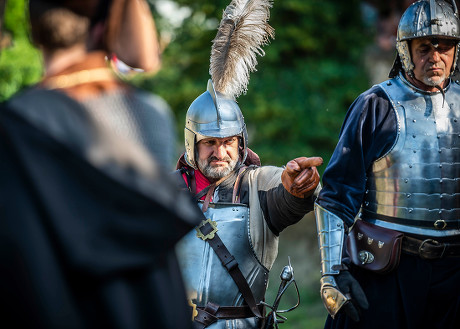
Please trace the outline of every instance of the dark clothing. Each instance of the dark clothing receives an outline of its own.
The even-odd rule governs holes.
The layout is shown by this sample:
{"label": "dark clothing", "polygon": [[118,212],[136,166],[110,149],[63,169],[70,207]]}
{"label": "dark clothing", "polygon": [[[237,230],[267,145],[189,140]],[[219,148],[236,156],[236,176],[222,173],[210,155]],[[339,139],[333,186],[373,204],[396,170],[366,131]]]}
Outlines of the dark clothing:
{"label": "dark clothing", "polygon": [[386,95],[381,88],[375,86],[359,96],[351,106],[346,115],[340,134],[338,143],[322,178],[323,188],[318,198],[318,203],[339,217],[349,226],[354,222],[354,218],[358,212],[364,196],[365,190],[366,174],[371,167],[373,162],[388,152],[394,144],[398,127],[395,113]]}
{"label": "dark clothing", "polygon": [[135,162],[120,162],[116,155],[107,155],[104,159],[93,154],[99,142],[104,140],[81,105],[59,92],[35,88],[18,95],[0,108],[0,312],[2,321],[16,328],[188,328],[190,316],[173,247],[179,239],[201,220],[202,214],[189,197],[178,192],[158,166],[153,165],[150,175],[144,173]]}
{"label": "dark clothing", "polygon": [[[357,328],[390,328],[395,329],[430,328],[460,328],[460,268],[459,257],[428,260],[402,252],[399,268],[388,274],[381,275],[350,265],[350,271],[360,284],[369,302],[369,309],[361,313],[359,322],[354,322],[343,312],[339,312],[334,320],[329,316],[324,328],[344,329]],[[317,201],[320,206],[340,217],[349,227],[353,224],[355,217],[359,212],[361,205],[366,206],[365,198],[366,188],[374,163],[391,152],[398,139],[405,141],[407,131],[400,127],[406,127],[410,110],[417,110],[428,117],[428,109],[422,108],[405,109],[399,117],[389,98],[382,88],[375,86],[359,96],[351,106],[344,121],[337,146],[323,176],[323,188]],[[432,238],[439,241],[458,242],[460,236],[454,235],[447,237],[434,237],[422,235],[416,237],[422,240]],[[398,192],[402,189],[395,184],[388,186],[381,185],[380,190]],[[416,98],[417,91],[412,90],[405,94],[404,100]],[[458,146],[455,135],[448,150],[454,151]],[[429,134],[425,132],[426,138],[440,139],[442,134]],[[401,159],[394,156],[394,162],[388,161],[388,167],[396,166]],[[459,104],[450,104],[451,109],[458,109]],[[449,164],[457,161],[454,159],[443,160]],[[391,80],[385,83],[389,86],[396,81]],[[456,92],[446,88],[444,96],[449,92]],[[443,162],[433,164],[442,168]],[[451,129],[443,134],[453,134]],[[391,101],[398,104],[399,98]],[[395,208],[405,206],[398,203]],[[455,116],[451,121],[458,122]],[[416,139],[414,134],[409,140]],[[435,181],[442,182],[442,178]],[[411,196],[408,192],[407,199]]]}
{"label": "dark clothing", "polygon": [[359,282],[369,300],[369,310],[361,312],[360,322],[354,322],[343,313],[339,313],[334,320],[329,316],[326,322],[325,328],[338,329],[428,329],[457,329],[460,325],[460,315],[458,311],[460,306],[460,285],[460,263],[458,258],[450,258],[428,261],[415,256],[402,253],[398,270],[385,275],[376,274],[356,267],[351,267],[352,274]]}

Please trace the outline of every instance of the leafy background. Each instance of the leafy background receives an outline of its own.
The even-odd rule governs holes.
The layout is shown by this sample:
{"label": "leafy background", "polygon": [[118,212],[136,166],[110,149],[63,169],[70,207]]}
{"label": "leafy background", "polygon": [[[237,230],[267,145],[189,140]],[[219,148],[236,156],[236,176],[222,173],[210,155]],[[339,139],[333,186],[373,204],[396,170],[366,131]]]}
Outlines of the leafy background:
{"label": "leafy background", "polygon": [[[376,15],[363,1],[309,0],[276,0],[272,9],[270,22],[276,31],[276,38],[265,48],[266,56],[259,59],[258,71],[252,74],[247,94],[240,97],[238,101],[248,127],[250,147],[260,155],[263,164],[282,165],[291,159],[300,156],[322,156],[326,164],[319,168],[322,173],[335,146],[342,121],[349,106],[356,97],[370,85],[369,73],[364,64],[369,58],[369,48],[374,44]],[[137,77],[132,80],[133,84],[162,96],[170,105],[177,119],[178,140],[182,141],[182,134],[186,110],[193,100],[206,89],[211,43],[224,9],[230,0],[174,0],[175,10],[173,17],[164,16],[165,0],[150,1],[164,49],[162,70],[154,76]],[[272,302],[279,283],[279,274],[290,256],[301,292],[301,306],[288,315],[289,320],[282,328],[322,328],[326,314],[322,306],[319,295],[319,254],[316,243],[314,217],[310,213],[300,223],[281,233],[280,254],[272,272],[267,301]],[[5,100],[22,88],[39,80],[42,73],[41,55],[29,42],[25,0],[8,0],[5,13],[3,41],[8,45],[0,52],[0,101]],[[295,294],[290,290],[282,303],[287,305],[295,303]],[[178,156],[184,149],[180,143],[177,147]],[[171,20],[182,15],[183,21]]]}

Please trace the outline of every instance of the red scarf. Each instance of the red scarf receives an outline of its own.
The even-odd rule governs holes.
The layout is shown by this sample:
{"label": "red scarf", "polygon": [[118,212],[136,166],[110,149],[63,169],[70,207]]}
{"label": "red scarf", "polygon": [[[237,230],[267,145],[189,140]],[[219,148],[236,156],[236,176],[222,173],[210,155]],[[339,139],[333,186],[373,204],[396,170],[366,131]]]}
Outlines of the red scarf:
{"label": "red scarf", "polygon": [[[205,188],[211,184],[211,182],[198,170],[194,170],[194,172],[196,183],[196,193],[198,193]],[[186,174],[184,173],[182,176],[188,187],[188,182]],[[199,199],[204,200],[206,195],[204,195]]]}

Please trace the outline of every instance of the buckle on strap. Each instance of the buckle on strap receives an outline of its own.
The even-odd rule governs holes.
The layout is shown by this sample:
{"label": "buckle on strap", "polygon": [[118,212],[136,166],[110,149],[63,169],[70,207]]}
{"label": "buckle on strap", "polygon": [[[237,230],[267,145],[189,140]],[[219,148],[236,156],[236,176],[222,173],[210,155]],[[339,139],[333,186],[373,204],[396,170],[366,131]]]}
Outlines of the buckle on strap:
{"label": "buckle on strap", "polygon": [[202,325],[204,329],[205,328],[218,321],[219,318],[216,315],[219,309],[219,305],[209,302],[205,305],[205,309],[197,308],[197,314],[194,318],[193,321],[198,323]]}
{"label": "buckle on strap", "polygon": [[[438,242],[438,241],[431,239],[426,239],[422,241],[418,249],[419,255],[423,258],[433,258],[428,255],[426,255],[430,253],[431,252],[429,250],[425,250],[425,246],[426,244],[431,245],[435,247],[441,247],[443,248],[441,254],[438,256],[436,257],[441,258],[443,257],[446,250],[447,244]],[[432,254],[434,252],[432,251],[431,251]]]}
{"label": "buckle on strap", "polygon": [[214,238],[217,231],[218,231],[217,227],[217,223],[209,218],[206,220],[204,220],[195,228],[197,232],[196,235],[199,239],[200,238],[205,241],[208,239],[210,240]]}

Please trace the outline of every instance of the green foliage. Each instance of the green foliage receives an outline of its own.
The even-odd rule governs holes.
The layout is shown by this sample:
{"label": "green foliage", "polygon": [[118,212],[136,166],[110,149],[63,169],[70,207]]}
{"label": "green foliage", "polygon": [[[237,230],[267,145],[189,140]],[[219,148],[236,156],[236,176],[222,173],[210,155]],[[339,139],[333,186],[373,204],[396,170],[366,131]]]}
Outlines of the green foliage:
{"label": "green foliage", "polygon": [[[366,34],[360,15],[360,1],[312,0],[275,0],[270,22],[276,31],[276,39],[264,48],[266,56],[259,59],[258,71],[252,74],[247,94],[238,99],[248,127],[250,147],[259,154],[264,164],[282,165],[293,157],[321,155],[327,163],[334,148],[346,110],[355,98],[369,86],[362,59],[364,49],[371,41],[371,36]],[[137,77],[133,83],[166,99],[176,115],[178,131],[182,133],[187,109],[193,100],[205,90],[207,85],[211,44],[224,9],[231,0],[174,0],[177,4],[191,8],[191,14],[180,27],[174,27],[165,17],[160,17],[152,5],[159,31],[171,37],[163,55],[163,69],[154,77]],[[37,81],[43,72],[39,53],[28,40],[25,0],[8,0],[4,26],[13,38],[13,45],[0,53],[0,101],[8,98],[18,90]],[[281,328],[322,328],[326,314],[318,295],[319,287],[301,286],[302,306],[288,315],[289,321]],[[317,285],[319,279],[313,276],[312,281]],[[267,300],[272,300],[276,290],[271,294]],[[300,241],[299,237],[285,240]],[[315,226],[311,223],[307,225],[310,229]],[[276,289],[276,281],[270,289]],[[296,244],[293,249],[300,248]],[[324,171],[325,165],[319,170]],[[297,232],[298,226],[292,231]],[[317,251],[310,253],[317,255]]]}
{"label": "green foliage", "polygon": [[0,56],[0,101],[5,100],[19,90],[38,81],[42,73],[42,66],[39,52],[32,46],[28,37],[27,22],[25,6],[25,0],[7,1],[4,25],[5,30],[10,33],[13,41],[11,46],[1,51]]}
{"label": "green foliage", "polygon": [[[342,121],[347,109],[356,96],[366,88],[368,83],[362,62],[363,49],[370,42],[370,36],[363,33],[363,26],[360,15],[360,1],[354,0],[344,2],[331,0],[285,0],[274,2],[270,23],[275,29],[277,38],[264,48],[266,56],[258,59],[258,71],[252,74],[247,94],[238,99],[248,127],[251,148],[259,154],[263,163],[281,165],[294,157],[320,155],[327,162],[336,143]],[[200,1],[176,0],[178,5],[190,8],[192,14],[185,19],[180,27],[175,28],[163,17],[154,12],[160,32],[169,32],[172,37],[163,54],[163,69],[155,77],[137,78],[132,82],[147,90],[157,93],[166,99],[176,114],[178,131],[182,132],[186,110],[194,99],[205,91],[208,75],[211,44],[224,9],[231,0]],[[7,1],[5,28],[13,36],[13,45],[0,53],[0,101],[8,98],[18,90],[37,81],[42,73],[40,53],[30,44],[27,31],[25,0]]]}
{"label": "green foliage", "polygon": [[[360,1],[355,0],[343,2],[331,0],[285,0],[274,2],[270,23],[276,29],[276,38],[265,48],[266,56],[258,59],[258,71],[252,74],[247,94],[238,99],[248,127],[250,147],[260,155],[263,164],[283,165],[292,157],[320,155],[327,162],[336,143],[341,124],[347,109],[354,99],[367,88],[368,83],[362,62],[362,51],[370,40],[370,36],[364,34],[360,14]],[[138,85],[161,95],[169,102],[178,119],[178,131],[182,133],[186,110],[193,100],[206,90],[211,44],[224,9],[230,0],[207,1],[175,0],[178,4],[192,8],[192,13],[180,28],[174,31],[175,38],[167,47],[163,56],[163,70],[155,77],[138,81]]]}

